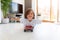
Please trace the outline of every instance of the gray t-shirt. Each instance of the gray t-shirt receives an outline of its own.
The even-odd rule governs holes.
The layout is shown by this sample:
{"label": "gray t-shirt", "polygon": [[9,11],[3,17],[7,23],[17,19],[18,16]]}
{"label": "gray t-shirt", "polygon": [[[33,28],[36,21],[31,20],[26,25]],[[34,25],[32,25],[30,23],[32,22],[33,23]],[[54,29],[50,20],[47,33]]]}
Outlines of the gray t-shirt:
{"label": "gray t-shirt", "polygon": [[36,24],[40,24],[42,22],[39,20],[34,19],[30,22],[29,23],[28,19],[21,19],[20,22],[24,24],[26,26],[30,25],[34,27]]}

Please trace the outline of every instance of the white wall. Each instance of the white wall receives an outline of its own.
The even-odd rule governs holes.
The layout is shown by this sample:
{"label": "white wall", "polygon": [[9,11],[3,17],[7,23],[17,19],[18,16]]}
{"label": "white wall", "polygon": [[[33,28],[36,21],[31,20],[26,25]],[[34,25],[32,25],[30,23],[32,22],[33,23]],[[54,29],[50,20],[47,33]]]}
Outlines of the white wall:
{"label": "white wall", "polygon": [[25,0],[12,0],[12,2],[19,3],[19,4],[23,4],[24,2],[23,1]]}
{"label": "white wall", "polygon": [[0,4],[0,24],[1,22],[1,2]]}
{"label": "white wall", "polygon": [[0,24],[1,22],[1,2],[0,4]]}
{"label": "white wall", "polygon": [[3,18],[3,14],[1,8],[1,2],[0,5],[0,24]]}
{"label": "white wall", "polygon": [[32,0],[32,8],[35,14],[35,18],[37,18],[37,14],[36,16],[37,13],[36,8],[36,0]]}

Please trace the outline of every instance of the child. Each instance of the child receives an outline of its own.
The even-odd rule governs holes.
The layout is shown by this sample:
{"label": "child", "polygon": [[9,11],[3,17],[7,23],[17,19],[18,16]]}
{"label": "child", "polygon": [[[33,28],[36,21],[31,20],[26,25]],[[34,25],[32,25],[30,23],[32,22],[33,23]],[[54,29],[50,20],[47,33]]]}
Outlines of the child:
{"label": "child", "polygon": [[40,23],[40,21],[35,19],[35,15],[32,9],[30,9],[30,8],[26,10],[24,17],[24,19],[20,20],[21,22],[22,23],[26,26],[33,26],[34,28],[35,25]]}

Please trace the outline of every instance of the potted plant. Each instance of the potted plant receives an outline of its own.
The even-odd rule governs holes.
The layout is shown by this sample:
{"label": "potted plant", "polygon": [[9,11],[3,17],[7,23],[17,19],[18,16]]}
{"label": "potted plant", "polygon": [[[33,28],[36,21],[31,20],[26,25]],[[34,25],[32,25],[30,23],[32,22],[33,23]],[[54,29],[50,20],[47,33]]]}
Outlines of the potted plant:
{"label": "potted plant", "polygon": [[7,16],[8,12],[10,8],[10,6],[11,0],[1,0],[1,7],[3,14],[2,22],[4,23],[8,23],[9,22],[9,18]]}

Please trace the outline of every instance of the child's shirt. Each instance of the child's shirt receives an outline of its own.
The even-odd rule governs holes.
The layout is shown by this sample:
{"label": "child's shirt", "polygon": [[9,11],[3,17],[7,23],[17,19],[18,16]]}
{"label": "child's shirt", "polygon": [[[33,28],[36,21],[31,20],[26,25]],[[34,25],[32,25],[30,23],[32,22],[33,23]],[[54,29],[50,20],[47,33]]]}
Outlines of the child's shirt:
{"label": "child's shirt", "polygon": [[32,21],[30,23],[28,19],[22,19],[19,21],[25,25],[25,26],[29,26],[29,25],[34,27],[36,24],[40,24],[41,23],[40,20],[32,19]]}

